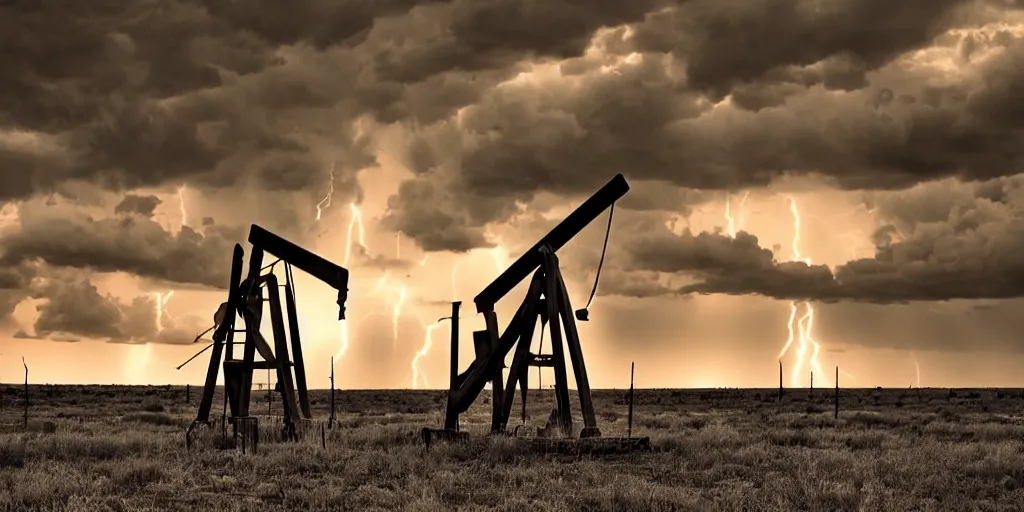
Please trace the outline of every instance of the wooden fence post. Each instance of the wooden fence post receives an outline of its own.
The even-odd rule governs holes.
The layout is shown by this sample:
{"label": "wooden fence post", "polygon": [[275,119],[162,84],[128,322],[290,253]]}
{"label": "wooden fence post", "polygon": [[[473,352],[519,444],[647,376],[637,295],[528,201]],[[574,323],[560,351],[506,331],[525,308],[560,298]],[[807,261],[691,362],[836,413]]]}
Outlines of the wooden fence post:
{"label": "wooden fence post", "polygon": [[22,357],[24,369],[25,369],[24,394],[24,426],[27,431],[28,428],[29,397],[28,375],[29,371],[26,363],[24,357]]}
{"label": "wooden fence post", "polygon": [[834,408],[834,418],[838,420],[839,406],[839,368],[840,367],[836,366],[835,377],[836,383],[835,387]]}
{"label": "wooden fence post", "polygon": [[779,387],[778,400],[781,404],[783,397],[783,365],[780,359],[779,364]]}

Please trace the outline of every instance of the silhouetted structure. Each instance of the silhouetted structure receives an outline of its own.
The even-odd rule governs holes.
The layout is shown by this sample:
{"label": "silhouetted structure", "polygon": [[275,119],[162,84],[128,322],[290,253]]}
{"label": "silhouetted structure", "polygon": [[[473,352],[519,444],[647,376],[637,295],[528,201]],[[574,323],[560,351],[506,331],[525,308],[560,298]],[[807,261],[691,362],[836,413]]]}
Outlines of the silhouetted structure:
{"label": "silhouetted structure", "polygon": [[[552,367],[555,374],[556,409],[552,413],[547,426],[539,431],[538,435],[568,436],[573,432],[565,354],[566,349],[572,363],[584,424],[580,438],[600,437],[587,374],[576,325],[576,318],[585,321],[588,316],[585,309],[578,311],[574,317],[569,297],[560,272],[557,251],[608,208],[613,209],[616,201],[628,192],[629,186],[621,173],[587,200],[516,261],[474,298],[478,312],[484,315],[486,329],[472,333],[476,358],[466,371],[460,374],[453,368],[443,430],[424,429],[424,437],[457,438],[458,415],[467,410],[489,381],[492,386],[492,412],[491,433],[496,434],[506,433],[517,383],[521,391],[524,405],[527,397],[527,379],[529,366]],[[499,335],[494,304],[532,273],[533,277],[527,294],[505,331]],[[543,330],[550,323],[551,355],[531,354],[530,348],[538,319]],[[505,357],[516,347],[507,381],[502,383]],[[453,329],[452,350],[452,365],[457,362],[457,330]],[[458,310],[453,304],[453,314]]]}
{"label": "silhouetted structure", "polygon": [[[228,298],[215,315],[216,330],[213,336],[212,351],[205,385],[196,418],[189,430],[200,424],[208,424],[222,354],[226,355],[223,362],[226,401],[232,411],[228,422],[236,425],[233,430],[237,436],[239,426],[235,420],[244,418],[245,432],[258,432],[255,419],[248,414],[254,369],[277,370],[277,388],[282,394],[283,423],[286,437],[295,437],[298,417],[311,418],[297,316],[292,265],[324,282],[338,291],[339,320],[344,319],[349,274],[347,270],[256,225],[252,225],[248,240],[253,245],[247,278],[241,279],[244,254],[241,245],[236,244],[233,255]],[[260,333],[264,301],[269,302],[274,345],[273,351]],[[281,261],[285,266],[285,284],[281,286],[272,268]],[[267,266],[262,266],[265,251],[280,258]],[[237,342],[243,345],[242,359],[235,359],[233,348]],[[245,321],[245,330],[235,330],[236,315]],[[245,333],[244,341],[234,342],[234,333]],[[286,300],[282,306],[280,290],[283,286]],[[288,332],[285,331],[284,318],[285,311],[288,317]],[[260,352],[263,361],[255,361],[255,352]],[[264,300],[264,289],[269,297]],[[291,352],[289,356],[289,337]]]}

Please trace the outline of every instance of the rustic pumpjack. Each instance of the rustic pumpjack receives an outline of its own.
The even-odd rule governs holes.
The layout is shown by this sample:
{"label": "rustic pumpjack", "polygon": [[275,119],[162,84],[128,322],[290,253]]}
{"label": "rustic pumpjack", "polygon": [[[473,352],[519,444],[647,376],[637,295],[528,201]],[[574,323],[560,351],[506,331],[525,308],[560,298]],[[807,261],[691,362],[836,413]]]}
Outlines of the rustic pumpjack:
{"label": "rustic pumpjack", "polygon": [[[244,254],[241,245],[235,244],[233,255],[228,300],[222,304],[215,316],[216,327],[205,385],[196,418],[189,428],[189,432],[199,424],[208,425],[221,358],[225,355],[223,363],[226,400],[230,406],[232,425],[237,418],[250,418],[249,407],[254,369],[276,370],[279,390],[282,396],[284,430],[287,437],[294,437],[299,416],[307,419],[311,417],[299,331],[291,267],[295,266],[337,290],[338,294],[339,320],[344,320],[349,274],[347,270],[255,224],[251,226],[248,240],[252,245],[247,278],[241,279]],[[260,333],[264,300],[269,302],[274,345],[273,351]],[[260,273],[278,262],[285,262],[285,300],[283,313],[279,281],[272,271],[266,274]],[[234,358],[234,333],[245,333],[242,358]],[[263,267],[264,252],[275,254],[279,259],[270,265]],[[241,316],[245,324],[245,330],[235,330],[236,316]],[[264,360],[254,361],[257,350]],[[288,317],[288,333],[285,329],[284,314]],[[289,337],[291,344],[291,361],[289,357]],[[269,297],[263,298],[264,287]]]}
{"label": "rustic pumpjack", "polygon": [[[600,437],[587,374],[571,304],[560,271],[556,251],[629,191],[629,185],[620,173],[567,217],[474,298],[477,311],[483,314],[486,328],[473,333],[475,359],[464,373],[458,374],[456,366],[458,345],[457,332],[453,330],[451,380],[443,429],[423,429],[424,438],[450,439],[464,437],[465,433],[458,431],[458,416],[469,408],[489,381],[492,386],[492,413],[491,432],[496,435],[506,433],[517,383],[525,405],[528,367],[552,367],[555,374],[556,409],[546,427],[537,433],[542,436],[569,436],[572,431],[572,423],[565,356],[566,348],[573,368],[584,423],[580,438]],[[494,305],[529,275],[534,274],[525,298],[512,320],[500,336]],[[550,327],[551,355],[531,354],[530,347],[538,319]],[[505,358],[516,347],[506,383],[502,383]],[[584,308],[576,313],[576,317],[585,322],[587,315]],[[453,308],[453,315],[457,315],[457,303]]]}

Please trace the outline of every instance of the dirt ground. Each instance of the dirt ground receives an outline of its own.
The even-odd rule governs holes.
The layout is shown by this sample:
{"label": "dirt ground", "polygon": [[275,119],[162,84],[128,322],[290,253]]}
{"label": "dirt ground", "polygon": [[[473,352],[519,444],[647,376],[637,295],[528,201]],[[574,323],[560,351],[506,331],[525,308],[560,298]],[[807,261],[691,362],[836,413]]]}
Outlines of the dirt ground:
{"label": "dirt ground", "polygon": [[[517,510],[642,511],[1020,510],[1024,501],[1024,390],[970,389],[841,390],[839,419],[833,418],[833,390],[788,390],[780,404],[777,390],[637,390],[632,435],[651,437],[652,451],[602,457],[540,454],[511,439],[486,437],[490,408],[487,391],[463,418],[463,429],[475,434],[469,443],[433,445],[427,451],[418,434],[423,426],[441,426],[444,391],[338,391],[339,424],[332,430],[319,431],[329,412],[329,390],[313,391],[314,419],[299,442],[276,441],[281,403],[266,401],[265,391],[254,391],[253,413],[263,415],[258,453],[222,448],[220,425],[199,433],[190,451],[186,449],[184,431],[194,416],[200,389],[179,387],[32,386],[28,428],[23,425],[22,387],[9,385],[0,388],[0,510],[360,510]],[[625,436],[628,425],[625,391],[594,391],[600,427],[604,436]],[[553,404],[552,390],[532,391],[527,420],[529,428],[543,425]],[[218,391],[214,416],[220,419],[222,399]],[[514,423],[520,423],[519,402],[513,408]]]}

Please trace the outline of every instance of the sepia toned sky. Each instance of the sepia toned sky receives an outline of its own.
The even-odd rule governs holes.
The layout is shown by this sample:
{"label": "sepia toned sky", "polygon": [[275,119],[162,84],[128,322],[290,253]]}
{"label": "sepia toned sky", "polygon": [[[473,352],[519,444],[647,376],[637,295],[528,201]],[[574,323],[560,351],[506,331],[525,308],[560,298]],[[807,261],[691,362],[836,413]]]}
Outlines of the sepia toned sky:
{"label": "sepia toned sky", "polygon": [[[338,323],[333,289],[296,270],[297,299],[310,387],[327,387],[333,355],[340,388],[445,388],[447,381],[449,323],[450,301],[463,300],[461,367],[472,361],[471,331],[484,328],[471,299],[507,266],[617,172],[627,176],[632,190],[618,203],[597,296],[580,334],[593,387],[627,387],[633,360],[639,387],[771,387],[783,360],[786,386],[833,385],[837,365],[842,386],[1024,386],[1024,17],[1024,2],[1013,0],[601,0],[301,1],[292,3],[163,1],[53,3],[13,0],[0,10],[0,164],[0,382],[19,382],[24,357],[35,383],[202,384],[208,358],[174,369],[208,342],[191,343],[226,298],[231,251],[254,222],[345,267],[351,272],[347,322]],[[608,214],[604,213],[558,253],[574,307],[585,305],[597,269]],[[499,323],[505,325],[526,292],[521,285],[498,304]]]}

